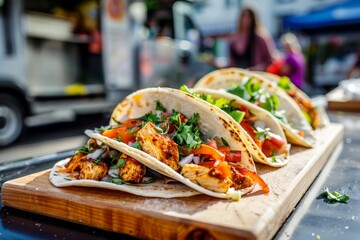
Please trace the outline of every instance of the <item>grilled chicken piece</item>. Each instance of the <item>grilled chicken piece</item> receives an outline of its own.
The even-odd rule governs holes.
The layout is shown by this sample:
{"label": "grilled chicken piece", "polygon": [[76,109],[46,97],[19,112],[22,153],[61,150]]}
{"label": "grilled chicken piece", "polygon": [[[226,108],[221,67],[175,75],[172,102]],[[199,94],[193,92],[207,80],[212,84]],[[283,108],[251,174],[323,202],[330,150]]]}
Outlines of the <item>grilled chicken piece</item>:
{"label": "grilled chicken piece", "polygon": [[140,144],[143,151],[169,166],[176,171],[180,168],[179,161],[179,155],[178,148],[177,144],[166,135],[160,134],[153,123],[148,122],[142,129],[138,131],[136,139]]}
{"label": "grilled chicken piece", "polygon": [[227,163],[230,165],[230,169],[232,174],[232,179],[233,183],[232,187],[236,190],[237,190],[249,187],[253,185],[254,184],[253,180],[249,177],[242,174],[235,168],[239,167],[243,167],[238,163]]}
{"label": "grilled chicken piece", "polygon": [[185,164],[182,169],[181,173],[183,176],[205,188],[215,192],[226,193],[228,190],[233,184],[232,180],[228,179],[229,178],[224,179],[223,180],[222,175],[220,171],[219,171],[215,168],[209,168],[201,166],[194,164]]}
{"label": "grilled chicken piece", "polygon": [[82,152],[77,152],[74,156],[73,155],[68,163],[66,163],[65,167],[69,173],[70,172],[79,171],[81,168],[81,163],[84,159],[86,161],[87,156],[88,155]]}
{"label": "grilled chicken piece", "polygon": [[129,182],[136,183],[140,183],[146,172],[146,167],[134,159],[129,157],[127,157],[126,162],[123,167],[122,166],[119,170],[119,176],[120,176],[122,180]]}
{"label": "grilled chicken piece", "polygon": [[107,172],[108,172],[108,168],[106,164],[102,162],[96,164],[91,161],[83,161],[82,160],[80,173],[78,178],[81,179],[86,179],[99,180],[106,176]]}

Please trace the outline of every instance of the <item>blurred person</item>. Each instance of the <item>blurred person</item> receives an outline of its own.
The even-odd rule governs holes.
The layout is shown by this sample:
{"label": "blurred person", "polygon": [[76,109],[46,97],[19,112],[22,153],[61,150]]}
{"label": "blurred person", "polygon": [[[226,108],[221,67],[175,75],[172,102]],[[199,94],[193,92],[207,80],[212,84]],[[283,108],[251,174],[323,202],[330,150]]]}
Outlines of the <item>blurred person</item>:
{"label": "blurred person", "polygon": [[280,41],[285,53],[279,72],[279,76],[285,76],[289,77],[292,82],[299,88],[303,88],[304,82],[304,77],[305,63],[303,54],[302,54],[300,45],[297,38],[294,34],[290,33],[286,33],[281,36]]}
{"label": "blurred person", "polygon": [[274,52],[274,44],[272,39],[270,35],[264,28],[260,27],[257,18],[255,11],[251,7],[243,8],[239,19],[237,32],[230,40],[229,45],[230,67],[234,67],[247,68],[251,70],[265,70],[267,66],[271,64],[272,60],[272,56]]}

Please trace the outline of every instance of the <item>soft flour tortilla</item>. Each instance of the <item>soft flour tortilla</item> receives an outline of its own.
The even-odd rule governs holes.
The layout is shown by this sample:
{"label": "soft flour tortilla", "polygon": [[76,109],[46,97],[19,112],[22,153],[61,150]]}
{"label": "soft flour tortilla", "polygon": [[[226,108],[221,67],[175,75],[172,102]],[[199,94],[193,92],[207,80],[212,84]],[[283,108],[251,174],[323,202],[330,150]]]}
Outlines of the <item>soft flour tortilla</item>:
{"label": "soft flour tortilla", "polygon": [[[219,140],[223,138],[227,141],[231,149],[241,151],[242,155],[242,165],[251,171],[256,172],[256,168],[251,156],[244,143],[239,136],[241,134],[239,129],[226,117],[224,117],[222,112],[218,107],[204,105],[203,101],[179,90],[164,88],[150,88],[137,91],[127,97],[116,107],[111,116],[110,125],[117,125],[117,123],[125,120],[139,117],[144,115],[150,111],[156,112],[156,105],[155,100],[159,100],[164,107],[169,111],[175,110],[180,112],[190,118],[194,113],[198,113],[200,117],[199,122],[199,126],[202,132],[204,139],[209,139],[214,138]],[[199,185],[192,182],[168,166],[143,151],[133,148],[121,142],[110,139],[92,131],[88,130],[85,133],[90,137],[97,139],[114,148],[136,159],[146,166],[164,175],[174,179],[204,194],[219,198],[231,198],[232,190],[227,194],[214,192],[204,188]],[[239,193],[243,195],[251,191],[254,186],[239,190]]]}
{"label": "soft flour tortilla", "polygon": [[68,173],[59,173],[58,170],[65,168],[65,164],[71,159],[65,159],[56,163],[52,170],[51,170],[49,179],[54,186],[59,187],[79,186],[84,187],[94,187],[107,189],[116,190],[129,193],[140,196],[149,197],[171,198],[184,197],[188,197],[197,195],[202,194],[180,183],[173,182],[169,184],[165,184],[165,180],[157,179],[152,183],[144,184],[134,184],[128,185],[124,184],[120,185],[108,182],[103,181],[87,180],[80,180],[69,178]]}
{"label": "soft flour tortilla", "polygon": [[[326,114],[323,110],[318,107],[314,106],[310,98],[307,94],[297,87],[291,82],[290,83],[290,87],[289,91],[290,91],[294,92],[296,99],[302,103],[305,102],[310,102],[312,106],[311,106],[313,111],[315,112],[314,122],[312,125],[313,129],[315,129],[323,127],[329,124],[329,120]],[[262,75],[269,80],[275,83],[276,84],[278,84],[279,80],[281,77],[277,75],[271,73],[265,72],[257,71],[255,72],[261,75]],[[286,89],[285,92],[289,92]]]}
{"label": "soft flour tortilla", "polygon": [[[222,69],[214,71],[206,75],[198,81],[194,88],[228,89],[234,85],[239,84],[250,77],[253,79],[252,81],[260,83],[263,88],[268,92],[277,96],[280,102],[278,110],[284,110],[289,124],[286,124],[279,120],[278,120],[282,127],[289,142],[293,144],[308,147],[313,147],[315,143],[314,133],[311,127],[303,115],[298,105],[280,88],[260,75],[243,69],[233,68],[229,68],[227,69]],[[302,137],[292,130],[297,129],[304,132],[304,136]]]}
{"label": "soft flour tortilla", "polygon": [[[229,101],[233,100],[240,105],[244,106],[252,112],[255,116],[256,120],[259,120],[265,123],[265,128],[270,128],[272,132],[280,136],[285,142],[285,148],[283,154],[275,155],[276,162],[271,158],[266,157],[264,153],[262,152],[249,135],[241,126],[241,125],[224,112],[224,114],[228,116],[229,120],[233,122],[240,130],[240,137],[246,145],[248,149],[253,157],[254,161],[275,167],[280,167],[284,166],[288,163],[289,153],[289,149],[290,147],[287,143],[286,137],[279,123],[272,114],[265,110],[243,99],[232,94],[228,93],[224,90],[219,90],[198,88],[190,90],[195,93],[203,94],[212,96],[215,99],[221,98],[225,99]],[[209,104],[211,103],[205,102],[203,104]]]}

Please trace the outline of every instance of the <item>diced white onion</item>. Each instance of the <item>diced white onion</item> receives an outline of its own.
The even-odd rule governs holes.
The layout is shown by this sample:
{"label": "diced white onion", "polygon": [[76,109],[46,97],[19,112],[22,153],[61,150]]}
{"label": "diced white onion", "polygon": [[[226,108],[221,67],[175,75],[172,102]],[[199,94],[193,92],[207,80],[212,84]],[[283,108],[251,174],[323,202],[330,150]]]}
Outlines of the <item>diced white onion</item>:
{"label": "diced white onion", "polygon": [[108,171],[108,175],[112,177],[117,176],[118,176],[119,172],[119,168],[115,168],[114,170],[114,168],[110,168]]}
{"label": "diced white onion", "polygon": [[255,128],[258,129],[265,129],[266,125],[265,126],[265,122],[261,121],[255,121],[254,124]]}
{"label": "diced white onion", "polygon": [[191,154],[185,157],[180,160],[179,164],[182,168],[185,164],[188,164],[193,160],[194,154]]}
{"label": "diced white onion", "polygon": [[193,157],[193,161],[195,164],[199,164],[200,162],[200,157],[199,156],[195,156]]}
{"label": "diced white onion", "polygon": [[220,161],[221,160],[216,160],[213,166],[216,167],[218,164],[219,166]]}
{"label": "diced white onion", "polygon": [[100,180],[102,181],[107,181],[109,178],[109,176],[107,175]]}
{"label": "diced white onion", "polygon": [[100,146],[104,143],[99,140],[96,140],[97,145]]}
{"label": "diced white onion", "polygon": [[128,144],[128,146],[132,146],[134,143],[135,142],[129,141]]}
{"label": "diced white onion", "polygon": [[97,149],[93,152],[88,154],[87,157],[93,159],[97,159],[103,151],[103,149]]}
{"label": "diced white onion", "polygon": [[151,177],[143,177],[142,182],[146,182],[152,179]]}

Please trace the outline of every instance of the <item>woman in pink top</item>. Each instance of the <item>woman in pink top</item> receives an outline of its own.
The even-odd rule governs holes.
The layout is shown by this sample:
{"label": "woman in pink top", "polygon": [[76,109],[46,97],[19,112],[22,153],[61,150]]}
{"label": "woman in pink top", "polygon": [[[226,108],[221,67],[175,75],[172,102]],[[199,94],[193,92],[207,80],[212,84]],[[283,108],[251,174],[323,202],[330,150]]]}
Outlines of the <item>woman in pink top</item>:
{"label": "woman in pink top", "polygon": [[244,8],[239,19],[238,29],[237,34],[232,37],[229,44],[230,66],[233,67],[248,68],[252,70],[265,70],[268,65],[272,63],[272,55],[274,47],[271,37],[264,33],[259,31],[259,29],[255,12],[250,8]]}

